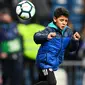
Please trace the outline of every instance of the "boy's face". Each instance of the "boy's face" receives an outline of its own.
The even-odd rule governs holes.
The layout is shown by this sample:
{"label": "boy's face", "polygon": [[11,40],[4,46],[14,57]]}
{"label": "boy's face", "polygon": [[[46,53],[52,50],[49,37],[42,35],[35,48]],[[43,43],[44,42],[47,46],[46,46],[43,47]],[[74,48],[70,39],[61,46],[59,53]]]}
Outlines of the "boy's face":
{"label": "boy's face", "polygon": [[54,17],[53,19],[56,25],[62,30],[63,30],[65,26],[66,26],[68,22],[68,18],[62,15],[63,16],[57,17],[59,18]]}

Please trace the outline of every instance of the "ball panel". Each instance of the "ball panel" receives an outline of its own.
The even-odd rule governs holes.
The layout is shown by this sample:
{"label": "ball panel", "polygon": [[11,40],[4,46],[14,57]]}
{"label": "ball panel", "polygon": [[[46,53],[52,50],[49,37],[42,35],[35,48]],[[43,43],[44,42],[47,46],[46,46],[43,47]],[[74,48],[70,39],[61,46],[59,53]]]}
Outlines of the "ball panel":
{"label": "ball panel", "polygon": [[23,5],[22,3],[22,10],[26,11],[30,11],[31,7],[28,3],[24,3]]}
{"label": "ball panel", "polygon": [[19,3],[19,4],[23,4],[27,1],[22,1],[20,2]]}
{"label": "ball panel", "polygon": [[29,13],[22,12],[20,16],[20,18],[25,19],[26,19],[30,18]]}
{"label": "ball panel", "polygon": [[16,13],[19,15],[21,12],[21,8],[22,7],[18,6],[16,8]]}
{"label": "ball panel", "polygon": [[34,6],[30,12],[31,16],[32,17],[33,17],[35,13],[35,9]]}
{"label": "ball panel", "polygon": [[27,2],[33,7],[34,7],[33,3],[32,3],[28,1]]}

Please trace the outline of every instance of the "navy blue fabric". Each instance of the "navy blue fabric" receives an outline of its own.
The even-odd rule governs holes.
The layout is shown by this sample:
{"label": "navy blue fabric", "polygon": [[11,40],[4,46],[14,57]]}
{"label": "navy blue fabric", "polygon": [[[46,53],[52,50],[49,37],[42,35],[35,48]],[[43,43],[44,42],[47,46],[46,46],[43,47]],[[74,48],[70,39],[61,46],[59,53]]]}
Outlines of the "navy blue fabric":
{"label": "navy blue fabric", "polygon": [[17,24],[15,23],[9,23],[11,24],[5,23],[1,23],[0,28],[0,41],[9,40],[11,40],[17,37],[18,33],[17,28]]}

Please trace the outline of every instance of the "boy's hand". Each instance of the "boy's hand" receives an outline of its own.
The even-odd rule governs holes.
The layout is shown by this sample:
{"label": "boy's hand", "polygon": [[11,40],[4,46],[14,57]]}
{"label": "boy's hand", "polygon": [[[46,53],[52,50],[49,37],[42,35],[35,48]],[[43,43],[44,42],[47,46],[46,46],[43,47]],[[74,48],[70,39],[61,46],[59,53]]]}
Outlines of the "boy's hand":
{"label": "boy's hand", "polygon": [[47,38],[49,39],[47,40],[51,39],[56,36],[56,33],[55,32],[51,32],[52,33],[49,33]]}
{"label": "boy's hand", "polygon": [[73,37],[75,40],[79,40],[80,38],[80,34],[77,32],[75,32],[73,36]]}

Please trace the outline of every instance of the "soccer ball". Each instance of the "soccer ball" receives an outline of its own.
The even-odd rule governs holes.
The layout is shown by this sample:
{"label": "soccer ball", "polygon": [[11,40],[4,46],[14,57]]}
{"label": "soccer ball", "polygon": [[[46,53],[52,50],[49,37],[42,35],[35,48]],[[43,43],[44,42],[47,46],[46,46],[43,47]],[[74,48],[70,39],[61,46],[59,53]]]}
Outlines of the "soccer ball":
{"label": "soccer ball", "polygon": [[33,3],[29,1],[21,1],[21,3],[20,1],[16,7],[16,13],[20,18],[25,20],[28,19],[32,18],[35,14],[35,7]]}

